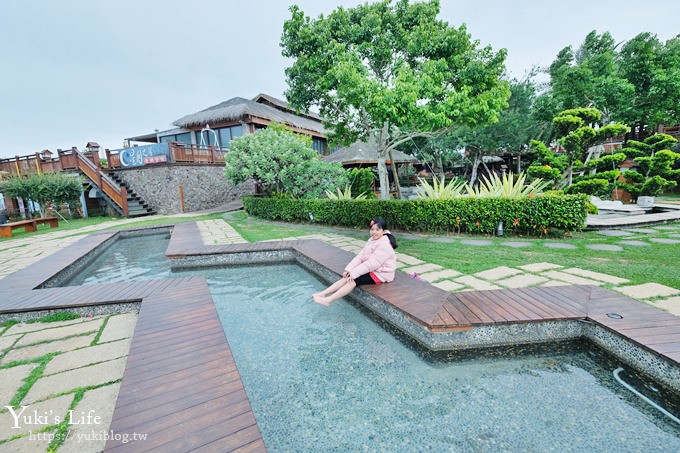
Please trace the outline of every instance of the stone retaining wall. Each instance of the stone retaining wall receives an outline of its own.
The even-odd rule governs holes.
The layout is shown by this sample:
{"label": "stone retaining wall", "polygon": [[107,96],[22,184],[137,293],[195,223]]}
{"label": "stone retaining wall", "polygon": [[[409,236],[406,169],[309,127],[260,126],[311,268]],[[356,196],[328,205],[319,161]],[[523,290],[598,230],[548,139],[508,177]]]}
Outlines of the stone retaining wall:
{"label": "stone retaining wall", "polygon": [[115,171],[115,173],[125,181],[131,189],[145,200],[158,214],[173,214],[182,212],[180,193],[180,184],[182,188],[184,202],[184,212],[196,211],[216,207],[242,197],[244,195],[254,193],[254,182],[246,182],[235,187],[224,177],[224,167],[215,165],[176,164],[159,166],[139,167]]}

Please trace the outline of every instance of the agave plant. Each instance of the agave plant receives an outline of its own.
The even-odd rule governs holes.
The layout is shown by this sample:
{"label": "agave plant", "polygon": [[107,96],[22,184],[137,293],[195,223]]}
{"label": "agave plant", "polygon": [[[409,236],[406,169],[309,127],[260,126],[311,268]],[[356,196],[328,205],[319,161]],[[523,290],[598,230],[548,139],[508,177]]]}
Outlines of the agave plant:
{"label": "agave plant", "polygon": [[349,200],[353,199],[358,200],[366,199],[368,197],[363,192],[355,197],[352,196],[351,189],[351,185],[347,185],[344,191],[338,187],[336,193],[326,190],[325,191],[326,196],[330,199],[337,200]]}
{"label": "agave plant", "polygon": [[542,193],[545,188],[549,186],[550,182],[537,179],[528,184],[525,184],[526,175],[520,173],[515,181],[512,173],[504,174],[501,179],[497,174],[492,174],[491,178],[483,177],[481,182],[477,187],[473,187],[466,185],[468,196],[481,198],[482,197],[518,197],[527,196],[530,194]]}
{"label": "agave plant", "polygon": [[417,197],[425,199],[447,199],[456,198],[461,197],[466,186],[466,182],[455,179],[451,179],[448,183],[444,182],[446,177],[442,176],[441,180],[435,177],[431,186],[425,179],[419,178],[420,185],[416,188]]}

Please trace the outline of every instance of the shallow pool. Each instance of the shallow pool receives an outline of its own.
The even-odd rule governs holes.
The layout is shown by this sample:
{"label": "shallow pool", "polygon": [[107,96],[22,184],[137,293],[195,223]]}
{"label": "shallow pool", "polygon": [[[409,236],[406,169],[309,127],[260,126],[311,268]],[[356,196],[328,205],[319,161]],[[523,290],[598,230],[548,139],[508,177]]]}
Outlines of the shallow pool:
{"label": "shallow pool", "polygon": [[587,343],[561,343],[548,348],[507,349],[452,355],[425,351],[369,313],[343,299],[326,309],[313,303],[310,296],[325,285],[296,265],[287,265],[210,269],[192,272],[206,277],[266,445],[270,451],[518,451],[680,451],[680,427],[615,381],[612,372],[622,365],[626,370],[620,375],[678,417],[678,397],[640,378],[615,359]]}
{"label": "shallow pool", "polygon": [[170,261],[165,255],[169,240],[168,230],[150,234],[146,233],[138,236],[118,238],[102,252],[86,264],[72,271],[72,276],[58,286],[74,286],[147,280],[157,278],[165,278],[170,276]]}

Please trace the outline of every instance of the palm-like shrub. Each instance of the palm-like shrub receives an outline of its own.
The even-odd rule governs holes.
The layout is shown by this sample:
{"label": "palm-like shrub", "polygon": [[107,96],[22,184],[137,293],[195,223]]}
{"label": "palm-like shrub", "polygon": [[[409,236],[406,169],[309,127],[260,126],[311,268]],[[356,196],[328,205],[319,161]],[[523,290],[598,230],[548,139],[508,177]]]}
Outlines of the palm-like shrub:
{"label": "palm-like shrub", "polygon": [[352,186],[348,184],[344,191],[338,187],[335,193],[329,190],[325,190],[325,194],[329,199],[338,200],[359,200],[366,199],[367,195],[363,192],[355,197],[352,196]]}
{"label": "palm-like shrub", "polygon": [[451,179],[448,184],[445,181],[445,177],[443,175],[440,181],[436,176],[431,185],[425,179],[419,178],[420,184],[416,189],[416,191],[418,198],[427,199],[449,199],[461,197],[467,185],[464,180]]}
{"label": "palm-like shrub", "polygon": [[475,187],[466,186],[468,196],[480,198],[483,197],[503,197],[510,198],[527,196],[530,194],[539,194],[551,183],[537,179],[528,184],[525,184],[526,176],[520,173],[515,181],[512,173],[502,175],[502,178],[493,173],[490,178],[483,176],[479,185]]}

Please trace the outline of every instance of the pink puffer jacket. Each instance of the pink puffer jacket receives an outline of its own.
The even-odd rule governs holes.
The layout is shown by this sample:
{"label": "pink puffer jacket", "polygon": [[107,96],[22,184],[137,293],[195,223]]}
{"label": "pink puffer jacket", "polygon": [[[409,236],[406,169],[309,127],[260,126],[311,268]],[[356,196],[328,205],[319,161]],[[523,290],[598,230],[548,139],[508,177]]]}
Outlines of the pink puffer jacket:
{"label": "pink puffer jacket", "polygon": [[396,255],[394,250],[391,245],[387,236],[383,236],[377,240],[369,239],[362,251],[346,266],[345,271],[349,272],[352,280],[364,274],[372,272],[383,282],[390,282],[394,280],[396,267]]}

